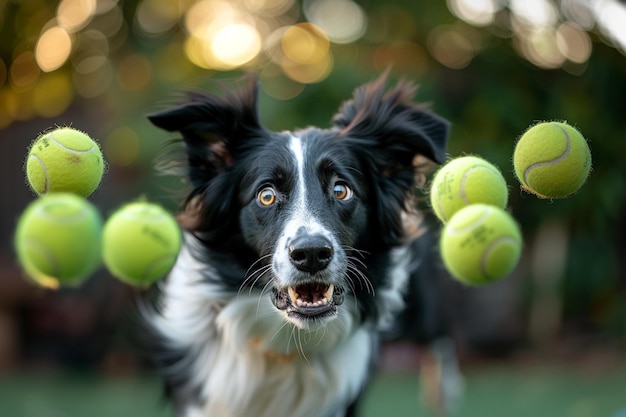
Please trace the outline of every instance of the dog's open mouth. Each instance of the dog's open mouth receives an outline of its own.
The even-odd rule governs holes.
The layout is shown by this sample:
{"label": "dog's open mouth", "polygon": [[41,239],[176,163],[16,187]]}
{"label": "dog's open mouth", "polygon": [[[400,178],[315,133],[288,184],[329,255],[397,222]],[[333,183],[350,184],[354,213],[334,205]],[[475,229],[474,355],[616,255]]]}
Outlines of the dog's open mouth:
{"label": "dog's open mouth", "polygon": [[297,315],[306,318],[312,318],[335,313],[337,306],[343,304],[343,290],[333,284],[317,283],[306,283],[300,285],[281,288],[274,288],[274,297],[273,302],[277,309],[284,310],[290,315]]}

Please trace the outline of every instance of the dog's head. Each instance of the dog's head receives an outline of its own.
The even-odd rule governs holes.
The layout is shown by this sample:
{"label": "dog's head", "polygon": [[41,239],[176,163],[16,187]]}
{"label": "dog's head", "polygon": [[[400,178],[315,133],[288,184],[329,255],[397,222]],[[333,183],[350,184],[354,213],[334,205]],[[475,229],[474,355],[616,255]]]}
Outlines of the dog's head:
{"label": "dog's head", "polygon": [[412,102],[415,86],[403,82],[386,91],[386,75],[356,90],[354,97],[342,106],[329,129],[310,128],[289,132],[271,132],[261,125],[257,111],[257,83],[252,78],[245,88],[235,92],[228,90],[219,95],[192,93],[184,105],[148,116],[154,124],[167,130],[181,132],[186,154],[186,173],[192,188],[181,213],[181,224],[201,240],[207,251],[232,255],[242,272],[225,284],[234,292],[245,286],[259,288],[290,321],[300,327],[334,318],[345,297],[372,297],[382,281],[368,270],[371,262],[380,262],[377,256],[403,243],[407,205],[416,187],[416,160],[420,157],[439,163],[444,162],[448,123],[425,108]]}

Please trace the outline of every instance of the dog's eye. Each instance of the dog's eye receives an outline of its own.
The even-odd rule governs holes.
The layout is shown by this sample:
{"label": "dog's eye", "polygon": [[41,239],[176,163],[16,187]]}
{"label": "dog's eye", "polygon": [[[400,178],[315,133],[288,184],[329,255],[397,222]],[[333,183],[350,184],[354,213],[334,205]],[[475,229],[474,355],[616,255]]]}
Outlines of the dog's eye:
{"label": "dog's eye", "polygon": [[274,204],[275,203],[277,198],[276,193],[274,189],[270,187],[265,187],[267,188],[264,188],[258,193],[257,198],[259,204],[263,206],[270,206]]}
{"label": "dog's eye", "polygon": [[333,191],[334,196],[337,200],[341,200],[343,201],[348,200],[353,197],[353,193],[352,189],[342,182],[338,182],[334,184]]}

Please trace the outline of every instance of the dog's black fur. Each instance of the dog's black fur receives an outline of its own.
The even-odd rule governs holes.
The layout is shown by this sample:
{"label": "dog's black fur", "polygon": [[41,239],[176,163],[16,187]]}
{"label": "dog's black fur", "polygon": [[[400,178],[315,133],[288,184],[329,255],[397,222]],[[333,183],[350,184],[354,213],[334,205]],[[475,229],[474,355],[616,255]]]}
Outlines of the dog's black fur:
{"label": "dog's black fur", "polygon": [[[354,98],[343,105],[328,130],[312,127],[292,132],[271,132],[262,126],[257,111],[257,82],[251,78],[242,90],[225,90],[220,94],[191,93],[183,105],[148,116],[157,127],[180,132],[186,157],[185,172],[191,187],[178,218],[185,232],[185,243],[175,267],[164,284],[157,309],[147,317],[160,348],[157,360],[181,416],[317,416],[324,417],[353,415],[358,398],[365,387],[383,334],[402,331],[399,324],[417,331],[424,343],[442,335],[442,327],[432,312],[437,309],[435,276],[426,275],[419,264],[432,255],[431,245],[420,236],[420,216],[413,204],[424,162],[444,163],[449,124],[423,106],[412,102],[416,87],[406,81],[386,91],[387,74],[355,91]],[[402,320],[402,310],[412,314]]]}

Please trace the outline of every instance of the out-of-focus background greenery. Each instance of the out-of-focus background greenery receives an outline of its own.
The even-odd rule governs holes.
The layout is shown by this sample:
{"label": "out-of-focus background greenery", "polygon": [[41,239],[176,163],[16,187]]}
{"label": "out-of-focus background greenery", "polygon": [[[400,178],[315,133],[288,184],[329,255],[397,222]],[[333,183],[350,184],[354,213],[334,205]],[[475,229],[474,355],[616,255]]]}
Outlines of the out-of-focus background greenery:
{"label": "out-of-focus background greenery", "polygon": [[[327,127],[332,114],[356,87],[391,66],[393,78],[407,78],[422,84],[417,97],[453,123],[449,154],[479,153],[500,167],[511,185],[510,209],[524,230],[525,250],[518,269],[503,281],[485,288],[466,288],[451,283],[450,308],[454,333],[467,374],[467,397],[460,416],[517,415],[607,416],[625,407],[626,289],[626,116],[626,4],[617,0],[367,0],[127,0],[0,0],[0,416],[168,415],[159,398],[159,387],[148,368],[136,324],[134,291],[100,271],[81,287],[53,292],[30,285],[15,262],[11,238],[18,215],[34,197],[24,182],[23,162],[30,142],[46,127],[71,124],[98,139],[110,167],[101,187],[91,198],[105,217],[120,204],[142,196],[176,209],[170,190],[179,188],[179,182],[156,175],[153,162],[168,135],[150,126],[143,115],[177,101],[182,90],[202,88],[215,78],[231,78],[250,71],[257,73],[261,84],[260,113],[265,126],[279,131],[312,124]],[[519,191],[512,172],[511,157],[516,138],[533,122],[547,119],[567,120],[582,131],[592,147],[593,171],[586,185],[572,198],[552,201],[540,200]],[[419,352],[402,345],[388,347],[383,374],[369,397],[368,416],[391,412],[399,416],[420,414],[414,368],[419,367]]]}

